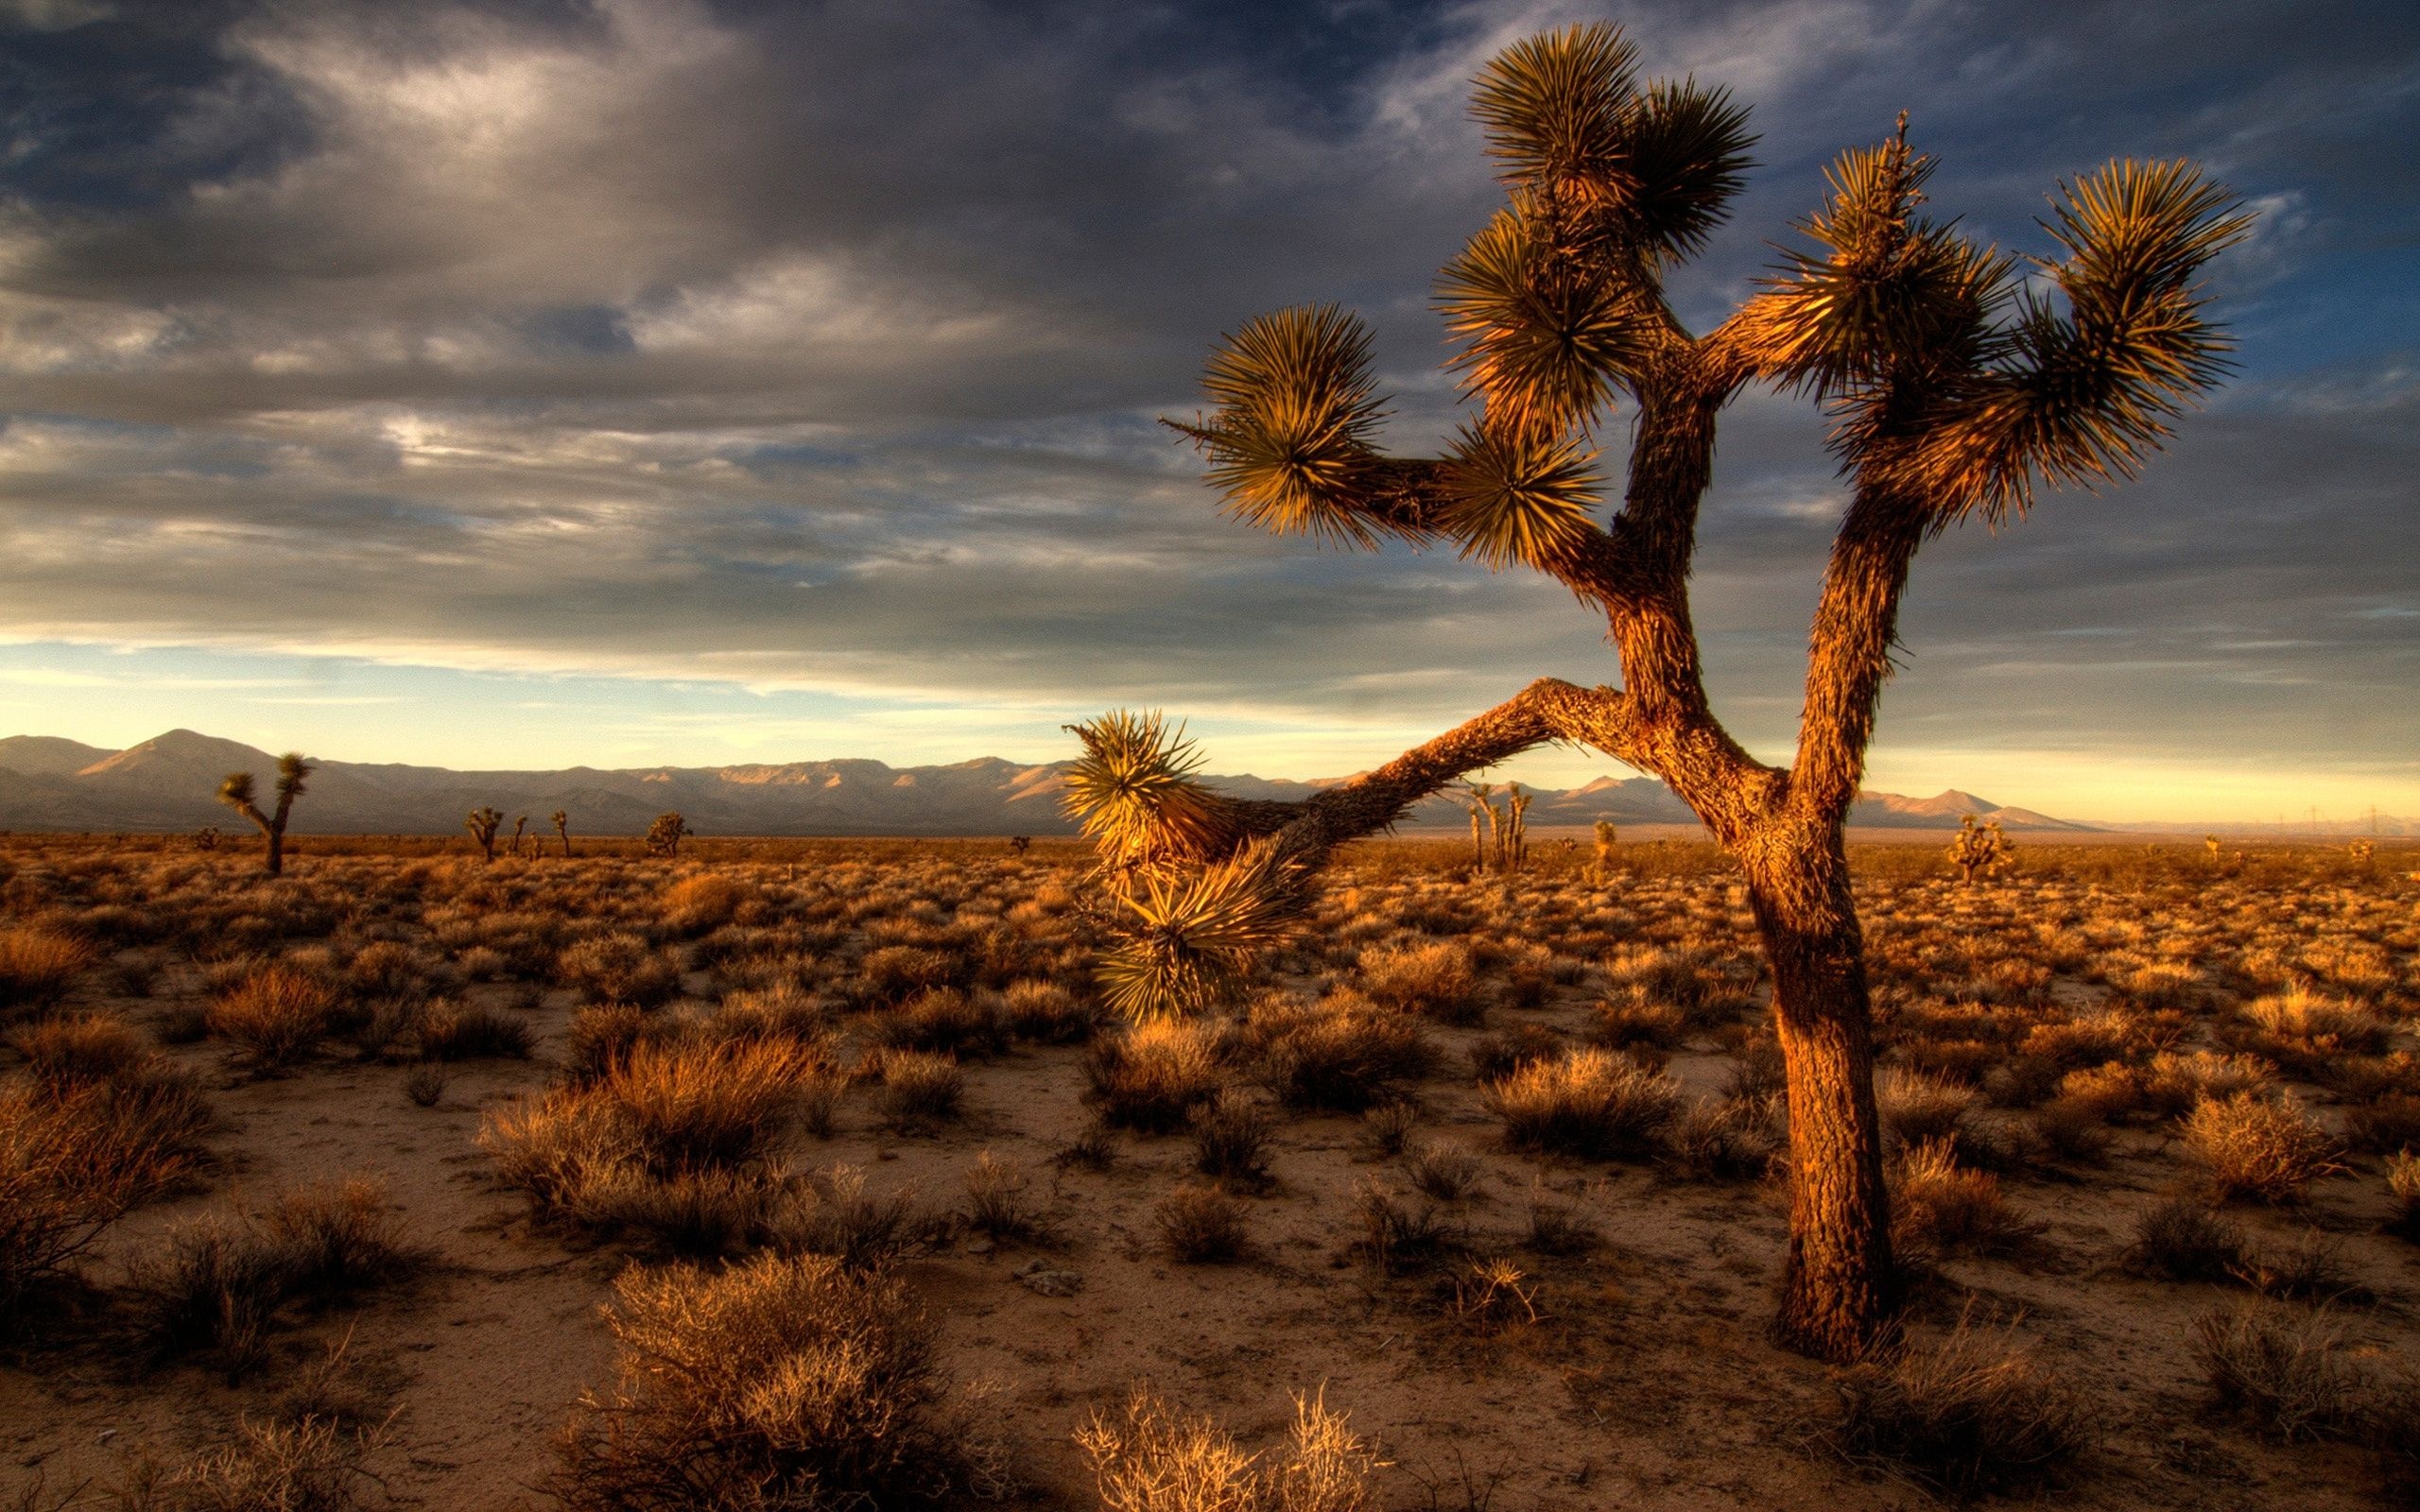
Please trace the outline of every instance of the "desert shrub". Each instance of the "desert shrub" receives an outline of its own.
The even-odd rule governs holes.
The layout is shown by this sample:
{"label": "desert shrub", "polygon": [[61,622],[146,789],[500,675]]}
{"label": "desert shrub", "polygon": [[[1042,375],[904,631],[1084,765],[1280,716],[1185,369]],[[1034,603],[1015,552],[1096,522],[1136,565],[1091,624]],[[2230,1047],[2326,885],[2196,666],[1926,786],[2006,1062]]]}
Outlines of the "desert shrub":
{"label": "desert shrub", "polygon": [[1509,1328],[1542,1321],[1537,1303],[1540,1289],[1515,1263],[1502,1257],[1487,1257],[1474,1261],[1442,1283],[1441,1294],[1446,1314],[1458,1324],[1482,1335],[1495,1335]]}
{"label": "desert shrub", "polygon": [[634,1231],[696,1253],[752,1241],[775,1216],[785,1181],[771,1164],[819,1080],[820,1064],[812,1051],[786,1041],[729,1040],[715,1044],[641,1044],[589,1081],[567,1083],[487,1115],[479,1136],[507,1184],[520,1188],[543,1210],[603,1232]]}
{"label": "desert shrub", "polygon": [[1402,1084],[1424,1077],[1434,1064],[1434,1052],[1415,1019],[1382,1010],[1352,993],[1338,993],[1315,1005],[1287,996],[1271,996],[1255,1005],[1247,1031],[1258,1050],[1258,1076],[1288,1107],[1354,1112],[1390,1097]]}
{"label": "desert shrub", "polygon": [[426,995],[439,971],[439,962],[427,954],[398,941],[379,940],[363,947],[345,963],[343,977],[348,989],[361,998],[411,999]]}
{"label": "desert shrub", "polygon": [[2262,997],[2243,1005],[2239,1013],[2255,1045],[2269,1056],[2304,1072],[2317,1071],[2341,1058],[2384,1054],[2392,1040],[2392,1026],[2369,1010],[2344,999],[2324,995],[2296,985],[2284,992]]}
{"label": "desert shrub", "polygon": [[21,925],[0,929],[0,1022],[52,1007],[63,999],[78,976],[98,958],[95,950],[81,938],[41,927]]}
{"label": "desert shrub", "polygon": [[1523,1241],[1524,1247],[1540,1254],[1558,1257],[1583,1255],[1600,1244],[1601,1236],[1594,1223],[1573,1204],[1548,1200],[1542,1195],[1532,1200],[1529,1208],[1527,1229]]}
{"label": "desert shrub", "polygon": [[416,1030],[417,1049],[424,1059],[445,1062],[477,1058],[528,1058],[535,1040],[527,1022],[481,1005],[440,1002],[430,1005],[421,1018]]}
{"label": "desert shrub", "polygon": [[205,1156],[199,1138],[212,1121],[204,1099],[193,1080],[152,1057],[120,1070],[113,1079],[63,1083],[53,1081],[0,1090],[0,1337],[14,1332],[24,1310],[33,1297],[76,1280],[84,1256],[106,1229],[130,1209],[185,1180]]}
{"label": "desert shrub", "polygon": [[1468,1057],[1475,1072],[1481,1082],[1498,1080],[1530,1063],[1561,1055],[1564,1040],[1547,1026],[1524,1021],[1498,1032],[1484,1036],[1470,1047]]}
{"label": "desert shrub", "polygon": [[2091,1440],[2091,1405],[2005,1332],[1962,1319],[1954,1331],[1932,1344],[1909,1344],[1888,1359],[1856,1365],[1838,1377],[1836,1409],[1816,1435],[1821,1443],[1853,1465],[1888,1471],[1951,1499],[2030,1491],[2054,1482]]}
{"label": "desert shrub", "polygon": [[973,995],[955,988],[935,988],[919,992],[904,1005],[882,1013],[869,1022],[866,1031],[873,1042],[884,1047],[951,1055],[964,1059],[998,1054],[1007,1048],[1008,1033],[995,1002],[987,995]]}
{"label": "desert shrub", "polygon": [[1772,1171],[1782,1151],[1786,1138],[1781,1108],[1776,1099],[1701,1098],[1680,1113],[1669,1125],[1666,1142],[1670,1163],[1678,1172],[1703,1179],[1725,1181],[1754,1179]]}
{"label": "desert shrub", "polygon": [[791,982],[729,992],[711,1012],[696,1022],[691,1031],[704,1039],[751,1040],[785,1040],[826,1048],[832,1034],[832,1013],[808,990]]}
{"label": "desert shrub", "polygon": [[2185,1119],[2182,1131],[2186,1153],[2202,1165],[2221,1198],[2249,1197],[2274,1204],[2300,1202],[2310,1180],[2344,1169],[2336,1159],[2337,1144],[2290,1093],[2273,1100],[2246,1091],[2221,1100],[2204,1096]]}
{"label": "desert shrub", "polygon": [[2042,1227],[2025,1219],[2005,1198],[1996,1176],[1959,1165],[1948,1140],[1931,1140],[1909,1149],[1894,1162],[1891,1195],[1893,1244],[1911,1253],[2004,1255],[2023,1250],[2038,1238]]}
{"label": "desert shrub", "polygon": [[1398,1156],[1403,1152],[1410,1131],[1419,1124],[1421,1115],[1418,1106],[1408,1098],[1380,1103],[1365,1110],[1362,1116],[1362,1132],[1371,1148],[1381,1157]]}
{"label": "desert shrub", "polygon": [[861,958],[851,989],[865,1005],[879,1006],[899,1003],[917,992],[938,987],[960,985],[966,973],[965,963],[954,955],[923,946],[887,945],[870,951]]}
{"label": "desert shrub", "polygon": [[2123,1259],[2127,1267],[2139,1273],[2187,1281],[2218,1281],[2231,1277],[2243,1261],[2248,1241],[2242,1228],[2191,1197],[2178,1194],[2154,1203],[2136,1215]]}
{"label": "desert shrub", "polygon": [[231,1441],[202,1452],[170,1471],[145,1464],[114,1497],[121,1512],[352,1512],[386,1502],[367,1499],[378,1482],[362,1463],[382,1435],[312,1414],[285,1420],[244,1421]]}
{"label": "desert shrub", "polygon": [[2391,1230],[2407,1238],[2420,1239],[2420,1158],[2405,1150],[2392,1158],[2388,1165],[2387,1177],[2389,1192],[2395,1203],[2395,1212],[2389,1225]]}
{"label": "desert shrub", "polygon": [[1463,1200],[1478,1187],[1484,1171],[1479,1159],[1466,1147],[1429,1141],[1408,1152],[1405,1169],[1415,1189],[1434,1201],[1449,1203]]}
{"label": "desert shrub", "polygon": [[231,1370],[247,1369],[260,1361],[278,1311],[291,1303],[321,1304],[405,1279],[424,1264],[424,1257],[403,1244],[401,1223],[389,1210],[383,1189],[373,1182],[356,1180],[288,1191],[264,1209],[203,1217],[170,1234],[164,1255],[147,1258],[132,1267],[139,1332],[156,1358],[170,1358],[203,1350],[215,1352]]}
{"label": "desert shrub", "polygon": [[1514,1149],[1594,1159],[1633,1159],[1653,1154],[1679,1109],[1679,1086],[1673,1079],[1599,1049],[1577,1049],[1557,1059],[1537,1061],[1486,1087],[1486,1104],[1503,1121],[1506,1143]]}
{"label": "desert shrub", "polygon": [[1362,1259],[1388,1276],[1413,1274],[1433,1268],[1461,1248],[1461,1235],[1448,1225],[1433,1202],[1412,1205],[1398,1201],[1374,1181],[1363,1186],[1359,1200],[1363,1235],[1354,1247]]}
{"label": "desert shrub", "polygon": [[407,1099],[418,1107],[434,1108],[441,1099],[448,1084],[447,1074],[441,1064],[422,1062],[411,1067],[405,1074],[403,1084]]}
{"label": "desert shrub", "polygon": [[2204,1099],[2225,1100],[2242,1093],[2265,1091],[2274,1074],[2273,1066],[2256,1057],[2201,1051],[2183,1053],[2165,1051],[2154,1054],[2140,1074],[2141,1104],[2157,1117],[2184,1116]]}
{"label": "desert shrub", "polygon": [[902,1190],[879,1196],[871,1192],[862,1170],[838,1164],[810,1185],[793,1189],[791,1205],[782,1213],[773,1246],[786,1252],[804,1252],[831,1256],[851,1271],[867,1271],[885,1265],[908,1252],[930,1225],[918,1222],[911,1194]]}
{"label": "desert shrub", "polygon": [[1060,984],[1039,979],[1012,980],[1002,992],[1001,1019],[1010,1034],[1029,1041],[1051,1044],[1073,1043],[1087,1040],[1096,1030],[1098,1020],[1095,1008]]}
{"label": "desert shrub", "polygon": [[1589,1037],[1596,1042],[1613,1049],[1642,1047],[1667,1052],[1681,1048],[1693,1030],[1687,1013],[1676,1005],[1634,995],[1603,1000],[1597,1004]]}
{"label": "desert shrub", "polygon": [[1075,1436],[1091,1466],[1100,1504],[1108,1512],[1364,1512],[1376,1503],[1369,1484],[1380,1465],[1374,1447],[1352,1433],[1343,1415],[1329,1412],[1321,1397],[1296,1398],[1296,1418],[1285,1448],[1271,1465],[1241,1451],[1225,1430],[1207,1418],[1179,1418],[1152,1395],[1138,1391],[1119,1420],[1098,1414]]}
{"label": "desert shrub", "polygon": [[2231,1269],[2231,1277],[2265,1296],[2281,1300],[2365,1304],[2377,1300],[2375,1293],[2356,1278],[2344,1263],[2342,1242],[2315,1229],[2308,1229],[2299,1240],[2283,1249],[2246,1252]]}
{"label": "desert shrub", "polygon": [[1486,1003],[1468,949],[1454,941],[1436,941],[1364,952],[1359,960],[1359,988],[1374,1004],[1392,1012],[1422,1014],[1448,1025],[1478,1024],[1486,1012]]}
{"label": "desert shrub", "polygon": [[1706,1027],[1720,1015],[1708,1009],[1727,1009],[1738,1001],[1714,952],[1686,945],[1628,944],[1616,948],[1601,963],[1607,979],[1617,990],[1616,1001],[1667,1005],[1680,1011],[1684,1022],[1692,1029]]}
{"label": "desert shrub", "polygon": [[628,932],[615,932],[583,938],[560,952],[555,965],[558,981],[580,994],[583,1001],[599,1004],[625,1004],[643,1008],[658,1007],[680,995],[682,985],[680,967],[672,956],[652,947],[643,936]]}
{"label": "desert shrub", "polygon": [[1888,1144],[1903,1148],[1938,1141],[1958,1141],[1978,1100],[1975,1091],[1934,1076],[1892,1067],[1876,1078],[1876,1096]]}
{"label": "desert shrub", "polygon": [[1037,1238],[1043,1227],[1029,1201],[1030,1181],[1022,1167],[984,1150],[963,1175],[963,1183],[967,1195],[965,1216],[970,1227],[991,1238],[1001,1242]]}
{"label": "desert shrub", "polygon": [[308,1051],[332,1030],[337,1007],[337,992],[330,983],[319,974],[289,964],[273,962],[252,967],[211,1002],[208,1022],[210,1033],[236,1043],[252,1064],[267,1069],[285,1065]]}
{"label": "desert shrub", "polygon": [[957,1116],[963,1097],[965,1076],[955,1057],[908,1049],[884,1053],[879,1061],[881,1083],[876,1097],[877,1111],[886,1126],[902,1133],[922,1131]]}
{"label": "desert shrub", "polygon": [[669,1037],[670,1026],[662,1019],[631,1004],[594,1005],[578,1009],[570,1019],[565,1055],[565,1077],[574,1083],[585,1083],[601,1076],[644,1040],[661,1042]]}
{"label": "desert shrub", "polygon": [[2093,1106],[2062,1096],[2042,1104],[2031,1115],[2031,1129],[2043,1156],[2049,1160],[2080,1164],[2097,1164],[2106,1157],[2111,1142],[2102,1114]]}
{"label": "desert shrub", "polygon": [[582,1395],[546,1487],[570,1512],[670,1512],[674,1509],[942,1507],[987,1486],[984,1469],[960,1429],[944,1415],[930,1326],[901,1282],[887,1275],[852,1272],[830,1256],[766,1254],[721,1271],[682,1265],[624,1271],[605,1315],[619,1347],[619,1382],[612,1392]]}
{"label": "desert shrub", "polygon": [[1230,1087],[1196,1108],[1191,1118],[1197,1172],[1232,1184],[1256,1187],[1268,1181],[1267,1148],[1270,1134],[1270,1120],[1250,1094]]}
{"label": "desert shrub", "polygon": [[1223,1263],[1239,1258],[1245,1246],[1243,1205],[1216,1184],[1187,1182],[1179,1184],[1157,1205],[1154,1217],[1163,1244],[1173,1258],[1187,1263]]}
{"label": "desert shrub", "polygon": [[9,1043],[26,1058],[29,1074],[38,1085],[55,1094],[75,1086],[124,1077],[155,1057],[139,1033],[114,1015],[78,1014],[43,1019],[20,1027],[8,1035]]}
{"label": "desert shrub", "polygon": [[2207,1313],[2194,1322],[2194,1347],[2214,1407],[2266,1435],[2287,1442],[2342,1436],[2359,1426],[2367,1383],[2326,1314],[2258,1301]]}
{"label": "desert shrub", "polygon": [[2344,1119],[2344,1141],[2349,1149],[2364,1154],[2387,1155],[2420,1144],[2420,1095],[2390,1091],[2347,1109]]}
{"label": "desert shrub", "polygon": [[1166,1018],[1149,1020],[1096,1043],[1087,1061],[1088,1080],[1103,1121],[1114,1126],[1164,1134],[1184,1125],[1194,1108],[1211,1098],[1224,1076],[1215,1032],[1201,1022]]}
{"label": "desert shrub", "polygon": [[659,902],[659,916],[668,929],[677,934],[693,936],[706,934],[729,922],[746,896],[740,885],[725,876],[702,872],[671,885],[665,889]]}

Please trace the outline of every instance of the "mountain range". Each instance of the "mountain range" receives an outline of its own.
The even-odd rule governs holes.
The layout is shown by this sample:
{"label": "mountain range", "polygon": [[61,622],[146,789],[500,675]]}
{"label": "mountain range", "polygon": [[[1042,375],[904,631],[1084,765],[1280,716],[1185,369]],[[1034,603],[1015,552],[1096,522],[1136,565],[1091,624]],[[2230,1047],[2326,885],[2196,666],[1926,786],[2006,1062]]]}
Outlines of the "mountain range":
{"label": "mountain range", "polygon": [[[1068,762],[1033,765],[984,757],[956,764],[898,768],[869,759],[704,767],[574,768],[552,771],[465,771],[403,765],[321,760],[291,820],[297,833],[442,833],[458,830],[469,809],[490,804],[544,829],[554,810],[567,810],[574,833],[636,834],[659,813],[678,809],[697,832],[715,835],[1073,833],[1059,803]],[[118,751],[46,735],[0,738],[0,829],[26,831],[169,832],[239,823],[214,797],[225,774],[251,770],[268,791],[277,758],[237,742],[178,729]],[[1569,791],[1540,790],[1527,817],[1532,830],[1588,825],[1601,816],[1618,824],[1695,823],[1688,810],[1657,779],[1603,777]],[[1926,799],[1865,793],[1851,818],[1858,825],[1950,830],[1971,813],[2017,830],[2092,829],[1952,790]],[[1249,799],[1298,799],[1330,783],[1236,776],[1204,779],[1219,790]],[[1414,807],[1402,827],[1463,829],[1469,821],[1460,802],[1442,794]]]}

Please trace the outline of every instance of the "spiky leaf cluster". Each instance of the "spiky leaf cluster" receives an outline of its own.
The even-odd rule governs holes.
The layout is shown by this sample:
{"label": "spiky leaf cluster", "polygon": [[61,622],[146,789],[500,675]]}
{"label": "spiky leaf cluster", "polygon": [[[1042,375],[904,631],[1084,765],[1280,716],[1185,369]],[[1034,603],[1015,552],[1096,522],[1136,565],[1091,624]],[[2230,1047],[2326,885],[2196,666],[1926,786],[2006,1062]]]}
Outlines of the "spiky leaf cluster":
{"label": "spiky leaf cluster", "polygon": [[1370,335],[1358,318],[1330,305],[1285,310],[1252,319],[1215,349],[1205,370],[1204,387],[1219,407],[1202,424],[1184,427],[1210,454],[1209,479],[1228,495],[1230,512],[1277,534],[1305,534],[1369,548],[1376,542],[1377,531],[1362,506],[1377,464],[1370,441],[1383,414],[1370,370]]}
{"label": "spiky leaf cluster", "polygon": [[304,795],[306,780],[315,769],[314,765],[296,752],[288,752],[280,757],[276,790],[281,801],[290,803],[292,799]]}
{"label": "spiky leaf cluster", "polygon": [[2205,262],[2246,232],[2233,196],[2184,163],[2117,162],[2062,190],[2047,228],[2066,255],[2029,259],[2058,297],[2017,287],[2018,258],[1981,246],[1917,213],[1932,161],[1907,148],[1903,126],[1892,142],[1844,153],[1830,169],[1827,203],[1798,227],[1817,247],[1794,251],[1756,302],[1750,324],[1762,370],[1823,394],[1840,416],[1833,444],[1847,467],[1926,507],[1936,528],[1978,511],[1993,522],[2026,509],[2037,482],[2059,488],[2132,475],[2168,433],[2166,421],[2225,371],[2226,337],[2204,319],[2195,277]]}
{"label": "spiky leaf cluster", "polygon": [[1085,751],[1067,774],[1063,806],[1100,850],[1105,866],[1120,871],[1209,853],[1225,831],[1221,799],[1195,777],[1202,763],[1194,744],[1158,713],[1118,710],[1085,724],[1067,727],[1081,741]]}
{"label": "spiky leaf cluster", "polygon": [[229,773],[222,781],[216,795],[218,801],[241,812],[255,805],[256,788],[254,777],[251,772]]}
{"label": "spiky leaf cluster", "polygon": [[1257,954],[1281,942],[1303,909],[1299,866],[1285,856],[1274,841],[1264,836],[1211,866],[1186,872],[1155,870],[1140,874],[1136,885],[1120,897],[1119,940],[1103,953],[1098,971],[1105,1001],[1132,1020],[1197,1011],[1234,993]]}

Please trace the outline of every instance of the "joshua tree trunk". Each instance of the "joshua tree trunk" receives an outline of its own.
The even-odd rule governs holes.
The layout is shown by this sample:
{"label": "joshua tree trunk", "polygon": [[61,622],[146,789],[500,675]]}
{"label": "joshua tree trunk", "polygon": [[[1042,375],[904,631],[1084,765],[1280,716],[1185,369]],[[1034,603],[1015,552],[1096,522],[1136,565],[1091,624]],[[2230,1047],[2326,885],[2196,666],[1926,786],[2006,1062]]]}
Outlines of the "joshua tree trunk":
{"label": "joshua tree trunk", "polygon": [[1774,1016],[1786,1068],[1793,1178],[1791,1233],[1778,1329],[1781,1336],[1805,1351],[1831,1359],[1852,1358],[1880,1337],[1896,1309],[1897,1288],[1888,1241],[1889,1218],[1878,1117],[1873,1091],[1869,999],[1859,924],[1850,897],[1848,868],[1841,834],[1836,828],[1793,858],[1785,875],[1752,879],[1749,891],[1764,949],[1774,973]]}

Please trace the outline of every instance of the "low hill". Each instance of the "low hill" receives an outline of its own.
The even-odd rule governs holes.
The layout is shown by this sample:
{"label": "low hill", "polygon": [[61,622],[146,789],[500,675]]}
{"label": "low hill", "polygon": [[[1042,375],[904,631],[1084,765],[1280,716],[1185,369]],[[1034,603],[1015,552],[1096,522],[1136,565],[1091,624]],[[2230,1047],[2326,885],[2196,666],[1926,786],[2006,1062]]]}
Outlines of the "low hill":
{"label": "low hill", "polygon": [[[636,833],[658,813],[679,809],[702,834],[1063,834],[1074,831],[1058,806],[1067,764],[1024,765],[994,757],[902,769],[864,758],[705,767],[575,768],[552,771],[459,771],[441,767],[322,760],[292,820],[297,833],[442,833],[458,829],[469,809],[490,803],[542,829],[555,809],[568,811],[576,833]],[[225,773],[250,769],[268,786],[276,756],[237,742],[178,729],[117,752],[55,737],[21,736],[0,740],[0,828],[18,830],[177,831],[230,822],[213,795]],[[1695,822],[1685,807],[1655,779],[1604,777],[1570,790],[1540,790],[1528,816],[1533,830],[1587,826],[1601,817],[1622,824]],[[1930,799],[1865,794],[1851,820],[1860,825],[1954,829],[1963,813],[1996,818],[2012,829],[2087,829],[1951,790]],[[1236,776],[1207,780],[1237,797],[1297,799],[1331,783]],[[1461,829],[1469,822],[1460,800],[1443,794],[1417,805],[1404,822],[1410,829]]]}

